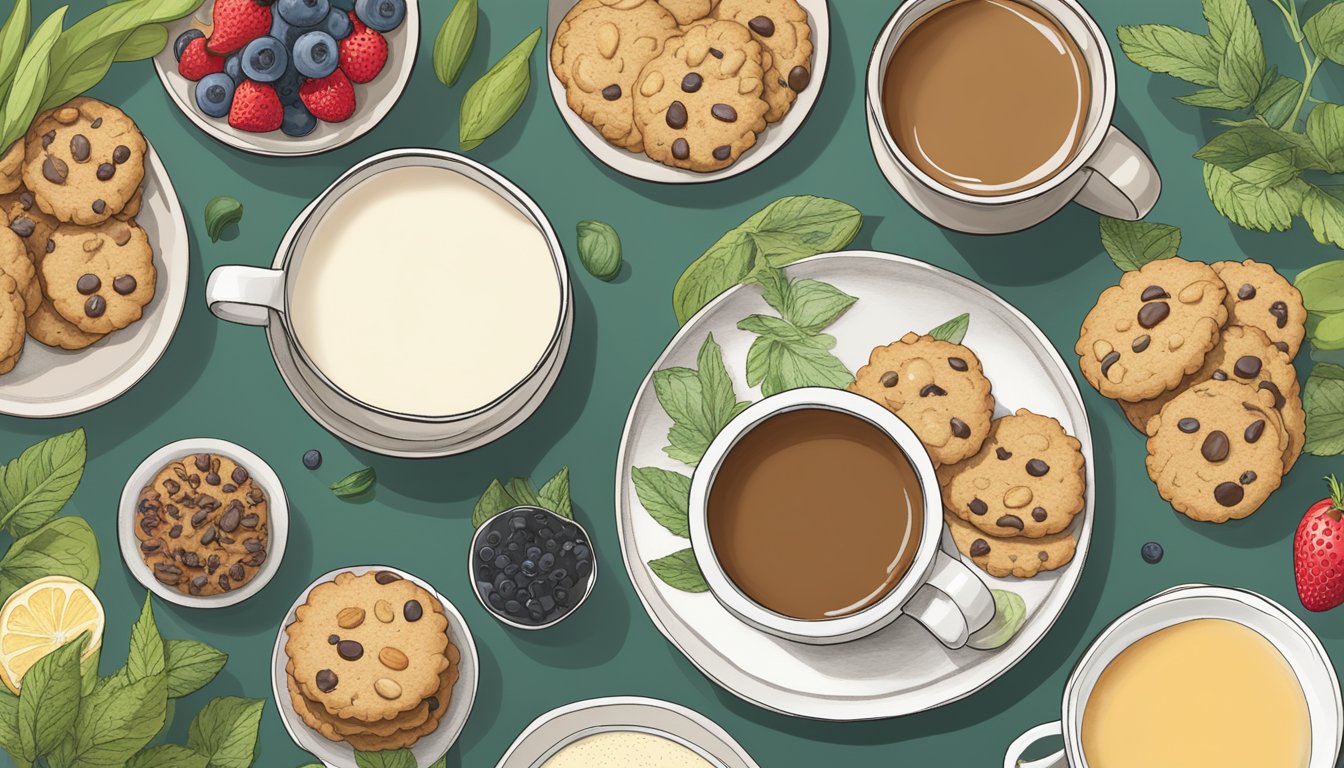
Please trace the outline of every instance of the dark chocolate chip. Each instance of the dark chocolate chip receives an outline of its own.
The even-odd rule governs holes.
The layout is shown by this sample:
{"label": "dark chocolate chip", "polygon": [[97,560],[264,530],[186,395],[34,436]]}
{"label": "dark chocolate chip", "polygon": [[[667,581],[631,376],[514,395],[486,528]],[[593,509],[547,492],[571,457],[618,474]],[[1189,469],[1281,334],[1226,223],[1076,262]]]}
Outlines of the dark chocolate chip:
{"label": "dark chocolate chip", "polygon": [[208,582],[208,578],[203,574],[192,579],[189,583],[189,591],[194,594],[198,593],[204,589]]}
{"label": "dark chocolate chip", "polygon": [[408,622],[418,622],[423,616],[423,608],[417,600],[407,600],[403,607],[403,617]]}
{"label": "dark chocolate chip", "polygon": [[925,385],[920,391],[919,397],[940,396],[947,396],[947,391],[933,383]]}
{"label": "dark chocolate chip", "polygon": [[208,519],[209,514],[208,510],[200,509],[192,515],[191,521],[194,527],[198,527]]}
{"label": "dark chocolate chip", "polygon": [[1032,518],[1037,522],[1044,522],[1047,518],[1047,513],[1045,509],[1039,506],[1034,508],[1031,514]]}
{"label": "dark chocolate chip", "polygon": [[113,152],[113,161],[118,165],[123,164],[129,160],[131,153],[129,148],[124,145],[118,145]]}
{"label": "dark chocolate chip", "polygon": [[1107,376],[1110,369],[1113,365],[1119,361],[1120,357],[1120,353],[1117,351],[1112,351],[1105,356],[1101,363],[1101,373],[1103,377]]}
{"label": "dark chocolate chip", "polygon": [[243,516],[240,521],[240,525],[244,528],[251,529],[255,529],[259,523],[259,516],[255,514],[249,514]]}
{"label": "dark chocolate chip", "polygon": [[169,532],[169,536],[174,539],[179,538],[183,531],[183,526],[180,524],[176,524],[172,526]]}
{"label": "dark chocolate chip", "polygon": [[1145,351],[1149,346],[1152,338],[1146,334],[1136,338],[1132,341],[1131,348],[1133,352],[1138,353]]}
{"label": "dark chocolate chip", "polygon": [[604,99],[608,101],[615,101],[621,98],[622,90],[618,84],[611,84],[603,89],[601,92]]}
{"label": "dark chocolate chip", "polygon": [[986,503],[978,498],[973,498],[968,505],[970,511],[977,516],[984,516],[987,512],[987,507]]}
{"label": "dark chocolate chip", "polygon": [[106,310],[106,300],[101,296],[95,295],[86,300],[84,307],[85,314],[91,318],[97,318],[102,316]]}
{"label": "dark chocolate chip", "polygon": [[887,371],[880,377],[880,382],[884,387],[889,388],[895,387],[899,382],[899,374],[894,371]]}
{"label": "dark chocolate chip", "polygon": [[343,659],[347,661],[355,661],[361,658],[364,653],[364,648],[359,642],[351,640],[341,640],[336,647],[338,655]]}
{"label": "dark chocolate chip", "polygon": [[709,54],[713,56],[718,59],[722,59],[724,56],[723,52],[720,50],[712,47],[708,49]]}
{"label": "dark chocolate chip", "polygon": [[748,21],[747,27],[753,32],[763,37],[770,37],[774,35],[775,31],[775,26],[773,21],[768,16],[757,16]]}
{"label": "dark chocolate chip", "polygon": [[811,73],[806,67],[799,65],[791,69],[788,75],[788,84],[791,89],[796,92],[800,92],[807,88],[810,83]]}
{"label": "dark chocolate chip", "polygon": [[1289,353],[1290,347],[1286,342],[1280,341],[1276,341],[1272,343],[1278,350],[1285,354],[1285,355]]}
{"label": "dark chocolate chip", "polygon": [[990,552],[990,547],[986,540],[982,538],[978,538],[973,541],[970,547],[970,555],[973,557],[980,557],[986,555]]}
{"label": "dark chocolate chip", "polygon": [[735,122],[738,118],[737,110],[730,105],[722,103],[716,103],[711,108],[711,113],[714,118],[723,122]]}
{"label": "dark chocolate chip", "polygon": [[240,563],[235,563],[229,568],[228,573],[231,578],[237,581],[242,581],[245,576],[245,571],[243,565]]}
{"label": "dark chocolate chip", "polygon": [[1207,435],[1201,446],[1201,453],[1205,460],[1214,463],[1223,461],[1227,458],[1230,448],[1230,442],[1226,434],[1219,430],[1214,430]]}
{"label": "dark chocolate chip", "polygon": [[102,214],[106,209],[106,201],[100,198],[95,200],[92,204],[92,210],[97,214]]}
{"label": "dark chocolate chip", "polygon": [[35,203],[35,195],[29,191],[23,191],[18,198],[21,208],[25,211],[29,211]]}
{"label": "dark chocolate chip", "polygon": [[201,564],[199,554],[195,552],[183,551],[180,557],[181,562],[188,567],[195,568],[200,567]]}
{"label": "dark chocolate chip", "polygon": [[1286,400],[1279,388],[1273,382],[1267,381],[1263,381],[1258,384],[1258,389],[1268,391],[1274,396],[1274,405],[1275,409],[1282,409]]}
{"label": "dark chocolate chip", "polygon": [[55,244],[53,239],[48,239],[46,245],[46,252],[50,253],[54,252],[55,248]]}
{"label": "dark chocolate chip", "polygon": [[949,422],[953,436],[962,439],[966,439],[970,437],[971,431],[968,425],[958,418],[952,417]]}
{"label": "dark chocolate chip", "polygon": [[1042,562],[1047,562],[1049,558],[1049,554],[1045,551],[1040,551],[1038,554],[1038,559]]}
{"label": "dark chocolate chip", "polygon": [[26,238],[31,236],[34,232],[36,227],[35,223],[31,218],[24,216],[20,216],[13,219],[9,226],[12,231],[20,237]]}
{"label": "dark chocolate chip", "polygon": [[690,72],[682,79],[681,87],[684,92],[691,93],[697,92],[703,86],[703,77],[699,74],[695,72]]}
{"label": "dark chocolate chip", "polygon": [[1033,458],[1027,462],[1026,467],[1028,474],[1034,477],[1041,477],[1047,474],[1050,469],[1049,465],[1044,461],[1039,459]]}
{"label": "dark chocolate chip", "polygon": [[1214,490],[1214,498],[1221,505],[1225,507],[1233,507],[1240,503],[1244,497],[1244,490],[1239,484],[1230,482],[1225,482],[1219,484]]}
{"label": "dark chocolate chip", "polygon": [[200,540],[203,545],[208,545],[215,541],[218,536],[218,529],[214,526],[210,526],[202,536]]}
{"label": "dark chocolate chip", "polygon": [[1269,308],[1269,313],[1276,318],[1276,326],[1281,329],[1284,328],[1288,321],[1288,309],[1285,302],[1281,301],[1275,301]]}
{"label": "dark chocolate chip", "polygon": [[1165,302],[1155,302],[1153,303],[1145,304],[1140,310],[1138,314],[1138,321],[1141,326],[1146,329],[1150,329],[1158,325],[1170,315],[1170,306]]}
{"label": "dark chocolate chip", "polygon": [[1002,447],[998,447],[996,450],[996,457],[1000,460],[1006,460],[1012,457],[1013,453]]}
{"label": "dark chocolate chip", "polygon": [[425,700],[428,706],[429,711],[435,711],[440,705],[439,699],[435,696],[428,696]]}
{"label": "dark chocolate chip", "polygon": [[690,151],[688,141],[684,138],[678,138],[673,143],[671,149],[673,157],[679,160],[686,160],[689,156]]}
{"label": "dark chocolate chip", "polygon": [[1225,381],[1229,379],[1225,371],[1219,370],[1215,370],[1211,377],[1214,381]]}
{"label": "dark chocolate chip", "polygon": [[721,161],[729,159],[731,156],[732,149],[730,145],[723,145],[715,148],[712,152],[714,158]]}
{"label": "dark chocolate chip", "polygon": [[42,147],[44,150],[48,149],[50,145],[54,140],[56,136],[56,132],[53,129],[42,136]]}
{"label": "dark chocolate chip", "polygon": [[375,580],[378,584],[383,585],[389,584],[401,580],[402,576],[390,571],[379,571],[375,576]]}
{"label": "dark chocolate chip", "polygon": [[1141,300],[1147,302],[1159,299],[1169,299],[1170,295],[1161,286],[1155,285],[1151,285],[1144,289],[1141,295]]}
{"label": "dark chocolate chip", "polygon": [[1022,520],[1015,515],[1003,515],[995,522],[998,527],[1011,528],[1020,531],[1024,529],[1024,524]]}
{"label": "dark chocolate chip", "polygon": [[244,547],[247,552],[252,553],[263,551],[263,545],[261,541],[254,538],[244,540]]}
{"label": "dark chocolate chip", "polygon": [[235,466],[230,476],[235,484],[241,485],[247,481],[250,476],[247,470],[240,466]]}
{"label": "dark chocolate chip", "polygon": [[330,634],[327,640],[330,645],[335,645],[340,642],[340,638],[338,634]]}
{"label": "dark chocolate chip", "polygon": [[335,672],[329,669],[324,669],[316,673],[315,682],[318,689],[323,693],[329,693],[337,687],[338,683],[338,677]]}
{"label": "dark chocolate chip", "polygon": [[949,357],[948,360],[949,366],[955,370],[960,372],[964,372],[968,370],[968,363],[963,358],[957,357]]}
{"label": "dark chocolate chip", "polygon": [[1259,375],[1262,367],[1262,362],[1259,357],[1249,355],[1238,358],[1233,367],[1233,372],[1239,377],[1245,379],[1252,379]]}
{"label": "dark chocolate chip", "polygon": [[163,583],[171,585],[176,585],[182,575],[181,569],[173,565],[165,564],[156,564],[154,567],[154,574],[156,579]]}
{"label": "dark chocolate chip", "polygon": [[232,590],[232,582],[230,578],[227,574],[219,574],[217,581],[222,590],[226,592]]}
{"label": "dark chocolate chip", "polygon": [[1257,478],[1257,474],[1253,471],[1248,470],[1242,473],[1239,480],[1242,485],[1248,485],[1254,482]]}
{"label": "dark chocolate chip", "polygon": [[101,287],[101,281],[95,274],[84,274],[78,278],[76,285],[78,292],[83,295],[90,295],[96,293]]}
{"label": "dark chocolate chip", "polygon": [[136,289],[138,284],[135,278],[130,275],[122,275],[114,278],[113,287],[116,293],[124,296],[133,293]]}
{"label": "dark chocolate chip", "polygon": [[679,130],[685,127],[688,121],[688,114],[685,105],[679,101],[673,101],[667,110],[665,118],[668,127]]}
{"label": "dark chocolate chip", "polygon": [[116,166],[110,163],[101,163],[95,173],[99,181],[107,181],[113,178],[116,172]]}
{"label": "dark chocolate chip", "polygon": [[1179,420],[1177,425],[1179,430],[1187,434],[1197,432],[1200,428],[1200,423],[1197,419],[1187,417]]}
{"label": "dark chocolate chip", "polygon": [[1257,292],[1255,287],[1248,283],[1242,285],[1238,290],[1237,297],[1242,300],[1249,300],[1255,298]]}
{"label": "dark chocolate chip", "polygon": [[68,177],[68,166],[64,161],[57,157],[49,156],[43,161],[42,168],[43,176],[48,182],[59,185],[65,184]]}
{"label": "dark chocolate chip", "polygon": [[77,134],[71,139],[70,148],[72,158],[78,162],[82,163],[87,161],[91,153],[91,147],[88,138],[82,134]]}
{"label": "dark chocolate chip", "polygon": [[162,541],[156,538],[142,542],[140,546],[143,553],[152,553],[161,549],[163,545]]}
{"label": "dark chocolate chip", "polygon": [[1244,438],[1247,443],[1254,444],[1262,437],[1266,424],[1265,420],[1261,419],[1255,421],[1247,427],[1244,433]]}

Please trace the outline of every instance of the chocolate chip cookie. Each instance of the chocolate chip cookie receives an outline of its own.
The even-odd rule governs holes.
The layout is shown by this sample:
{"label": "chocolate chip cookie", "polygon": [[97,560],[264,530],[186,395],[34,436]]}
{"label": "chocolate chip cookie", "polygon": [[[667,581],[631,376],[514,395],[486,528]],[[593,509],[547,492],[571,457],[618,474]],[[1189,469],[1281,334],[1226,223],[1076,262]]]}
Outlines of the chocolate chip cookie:
{"label": "chocolate chip cookie", "polygon": [[61,223],[57,220],[37,207],[35,195],[27,190],[21,188],[11,193],[0,196],[0,210],[8,219],[10,230],[23,239],[29,256],[34,265],[38,264],[41,258],[47,251],[51,235]]}
{"label": "chocolate chip cookie", "polygon": [[719,0],[658,0],[658,2],[674,16],[678,24],[682,26],[687,26],[699,20],[709,17],[719,4]]}
{"label": "chocolate chip cookie", "polygon": [[766,121],[777,122],[789,110],[797,95],[810,85],[812,74],[812,34],[806,10],[794,0],[723,0],[716,13],[717,18],[733,20],[747,27],[753,35],[769,52],[771,62],[767,68],[764,97],[770,106]]}
{"label": "chocolate chip cookie", "polygon": [[1228,315],[1224,302],[1227,291],[1215,271],[1207,265],[1175,257],[1150,262],[1139,270],[1126,272],[1118,285],[1105,290],[1084,320],[1076,347],[1083,376],[1103,395],[1118,400],[1139,401],[1152,398],[1179,385],[1185,376],[1199,369],[1209,351],[1215,346]]}
{"label": "chocolate chip cookie", "polygon": [[874,349],[867,365],[859,369],[849,390],[875,401],[893,412],[917,434],[936,465],[954,464],[976,453],[989,435],[994,403],[990,384],[976,355],[966,346],[908,332],[897,342]]}
{"label": "chocolate chip cookie", "polygon": [[1037,538],[1016,537],[1002,538],[987,536],[974,526],[955,515],[945,511],[944,518],[958,550],[980,568],[992,576],[1000,578],[1007,577],[1031,578],[1042,572],[1058,569],[1071,561],[1076,551],[1077,537],[1069,530]]}
{"label": "chocolate chip cookie", "polygon": [[54,308],[48,300],[44,297],[38,308],[27,320],[27,333],[35,340],[47,346],[73,351],[86,348],[104,338],[105,334],[87,333],[63,318]]}
{"label": "chocolate chip cookie", "polygon": [[745,28],[733,22],[717,21],[688,28],[683,37],[670,40],[663,52],[646,66],[639,78],[634,103],[634,120],[644,139],[644,149],[650,158],[669,165],[704,173],[726,167],[756,143],[757,134],[765,129],[768,104],[762,99],[763,85],[762,48]]}
{"label": "chocolate chip cookie", "polygon": [[640,151],[644,145],[633,118],[633,98],[636,81],[642,69],[664,50],[667,41],[681,34],[674,16],[654,0],[581,0],[568,13],[557,29],[551,51],[551,67],[565,87],[568,106],[600,131],[607,141],[633,151]]}
{"label": "chocolate chip cookie", "polygon": [[26,323],[24,302],[17,283],[12,277],[0,270],[0,374],[7,373],[17,365],[23,349]]}
{"label": "chocolate chip cookie", "polygon": [[16,231],[4,212],[0,210],[0,268],[17,282],[19,292],[25,303],[25,311],[28,316],[35,312],[43,299],[40,283],[36,278],[33,262],[28,253],[26,244],[17,232],[27,231],[23,226]]}
{"label": "chocolate chip cookie", "polygon": [[147,143],[132,119],[115,107],[87,97],[79,97],[38,117],[27,134],[23,174],[24,186],[33,192],[40,208],[60,221],[88,226],[102,223],[123,210],[139,189],[144,176]]}
{"label": "chocolate chip cookie", "polygon": [[0,194],[6,194],[14,192],[22,183],[22,171],[24,155],[24,141],[20,139],[13,144],[0,158]]}
{"label": "chocolate chip cookie", "polygon": [[988,437],[975,455],[959,463],[941,466],[938,471],[944,508],[991,536],[1038,538],[1064,530],[1084,507],[1085,499],[1084,459],[1079,441],[1067,434],[1057,420],[1021,409],[1014,414],[994,420]]}
{"label": "chocolate chip cookie", "polygon": [[51,236],[51,251],[42,258],[40,272],[45,292],[59,314],[85,332],[105,334],[121,329],[140,319],[144,308],[155,296],[157,274],[153,261],[153,254],[146,233],[136,224],[113,219],[95,227],[63,225]]}
{"label": "chocolate chip cookie", "polygon": [[1300,292],[1270,265],[1248,259],[1239,263],[1231,261],[1219,262],[1211,265],[1227,287],[1226,303],[1230,323],[1258,328],[1265,333],[1274,344],[1290,358],[1295,357],[1305,336],[1305,326],[1307,315]]}
{"label": "chocolate chip cookie", "polygon": [[1273,394],[1230,379],[1200,383],[1170,401],[1148,425],[1147,469],[1159,492],[1178,511],[1195,520],[1213,522],[1243,518],[1253,513],[1281,483],[1288,440],[1283,423],[1275,409]]}
{"label": "chocolate chip cookie", "polygon": [[141,555],[158,581],[191,596],[212,596],[235,590],[253,579],[267,560],[269,544],[269,500],[264,489],[254,481],[247,468],[220,454],[201,453],[168,463],[158,471],[153,481],[140,492],[135,513],[135,531]]}

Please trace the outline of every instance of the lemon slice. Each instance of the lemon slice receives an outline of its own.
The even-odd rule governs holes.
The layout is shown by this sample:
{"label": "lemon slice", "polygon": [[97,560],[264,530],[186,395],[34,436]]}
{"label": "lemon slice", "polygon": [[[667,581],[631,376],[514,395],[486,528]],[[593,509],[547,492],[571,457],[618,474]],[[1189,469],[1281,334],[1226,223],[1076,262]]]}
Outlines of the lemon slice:
{"label": "lemon slice", "polygon": [[87,660],[97,652],[100,646],[105,623],[104,610],[93,591],[83,584],[69,577],[53,576],[33,581],[13,594],[0,609],[0,680],[12,693],[19,694],[23,676],[42,658],[85,632],[89,632],[91,637],[81,659]]}

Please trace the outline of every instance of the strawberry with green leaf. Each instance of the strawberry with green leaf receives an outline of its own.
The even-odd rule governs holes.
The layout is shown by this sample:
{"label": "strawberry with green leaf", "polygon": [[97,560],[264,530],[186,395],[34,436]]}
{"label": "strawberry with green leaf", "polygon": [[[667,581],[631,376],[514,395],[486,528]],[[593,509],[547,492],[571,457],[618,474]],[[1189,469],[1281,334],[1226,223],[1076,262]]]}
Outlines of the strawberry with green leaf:
{"label": "strawberry with green leaf", "polygon": [[1298,593],[1304,607],[1312,611],[1325,611],[1344,604],[1344,488],[1333,475],[1326,478],[1330,488],[1330,496],[1313,504],[1303,518],[1296,532],[1294,547],[1295,574]]}

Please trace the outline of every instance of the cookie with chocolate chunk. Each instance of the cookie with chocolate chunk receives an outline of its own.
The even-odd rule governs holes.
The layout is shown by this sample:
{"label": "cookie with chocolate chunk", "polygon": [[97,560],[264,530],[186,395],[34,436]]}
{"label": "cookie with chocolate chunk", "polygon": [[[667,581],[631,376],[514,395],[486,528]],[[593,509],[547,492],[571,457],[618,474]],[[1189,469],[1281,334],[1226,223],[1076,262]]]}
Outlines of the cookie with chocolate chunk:
{"label": "cookie with chocolate chunk", "polygon": [[1224,301],[1227,291],[1217,273],[1208,265],[1174,257],[1150,262],[1138,270],[1126,272],[1118,285],[1106,289],[1084,319],[1075,349],[1083,375],[1102,395],[1115,399],[1133,401],[1147,400],[1178,386],[1186,375],[1198,370],[1215,345],[1228,314]]}
{"label": "cookie with chocolate chunk", "polygon": [[0,157],[0,194],[8,194],[19,188],[22,183],[22,171],[24,156],[24,141],[20,138]]}
{"label": "cookie with chocolate chunk", "polygon": [[1147,469],[1159,492],[1178,511],[1197,521],[1218,522],[1243,518],[1255,512],[1281,483],[1289,439],[1271,393],[1230,379],[1200,383],[1167,403],[1147,425]]}
{"label": "cookie with chocolate chunk", "polygon": [[978,357],[966,346],[908,332],[900,340],[873,350],[868,364],[859,369],[849,391],[865,396],[890,410],[912,429],[924,445],[936,465],[954,464],[978,452],[989,433],[994,406],[990,382],[984,374]]}
{"label": "cookie with chocolate chunk", "polygon": [[26,137],[23,176],[24,186],[33,193],[40,208],[60,221],[87,226],[99,224],[121,212],[139,190],[144,177],[147,143],[133,120],[114,106],[87,97],[79,97],[39,116],[33,123]]}
{"label": "cookie with chocolate chunk", "polygon": [[766,72],[764,98],[770,105],[766,121],[775,122],[782,118],[792,105],[798,94],[807,88],[812,81],[813,54],[812,31],[806,10],[795,0],[723,0],[715,15],[721,19],[730,19],[746,26],[771,56]]}
{"label": "cookie with chocolate chunk", "polygon": [[1248,259],[1240,263],[1232,261],[1218,262],[1212,265],[1227,288],[1226,304],[1230,323],[1257,328],[1264,332],[1275,345],[1291,359],[1296,355],[1304,338],[1307,315],[1300,292],[1270,265]]}
{"label": "cookie with chocolate chunk", "polygon": [[0,196],[0,212],[8,218],[9,228],[23,240],[31,261],[36,266],[48,250],[51,235],[61,223],[57,220],[37,207],[35,195],[26,189],[21,188],[13,192]]}
{"label": "cookie with chocolate chunk", "polygon": [[40,273],[45,292],[60,315],[86,333],[106,334],[123,328],[140,319],[144,309],[155,296],[157,273],[153,260],[153,253],[145,231],[135,224],[114,219],[95,227],[63,225],[51,236],[51,251],[41,258]]}
{"label": "cookie with chocolate chunk", "polygon": [[961,462],[940,467],[938,471],[944,508],[991,536],[1038,538],[1065,530],[1085,505],[1084,458],[1079,441],[1067,433],[1057,420],[1021,409],[1014,414],[994,420],[988,437],[975,455]]}
{"label": "cookie with chocolate chunk", "polygon": [[36,278],[33,262],[28,253],[26,244],[19,233],[28,231],[23,222],[16,228],[4,212],[0,210],[0,269],[15,280],[25,303],[25,311],[27,315],[34,314],[43,299],[40,283]]}
{"label": "cookie with chocolate chunk", "polygon": [[988,536],[974,526],[951,513],[944,511],[944,520],[959,551],[989,575],[1000,578],[1007,577],[1031,578],[1042,572],[1058,569],[1071,561],[1076,551],[1077,539],[1073,532],[1068,530],[1038,538],[1015,537],[1003,538]]}

